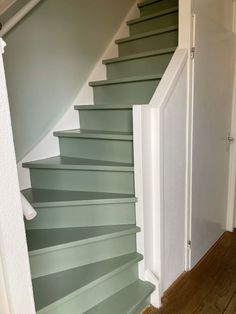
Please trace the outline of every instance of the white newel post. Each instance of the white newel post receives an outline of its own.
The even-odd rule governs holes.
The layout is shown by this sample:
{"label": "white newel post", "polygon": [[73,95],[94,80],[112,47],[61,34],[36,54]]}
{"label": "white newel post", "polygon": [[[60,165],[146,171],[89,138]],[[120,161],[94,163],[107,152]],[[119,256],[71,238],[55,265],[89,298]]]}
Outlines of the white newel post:
{"label": "white newel post", "polygon": [[[30,271],[26,240],[22,211],[21,200],[18,179],[13,139],[10,115],[7,91],[4,70],[2,54],[5,45],[4,41],[0,38],[0,127],[0,255],[1,259],[0,268],[0,273],[4,278],[4,285],[1,281],[0,290],[0,297],[6,299],[0,304],[0,313],[21,314],[31,314],[35,313],[34,303]],[[2,307],[2,304],[5,304],[5,311]]]}

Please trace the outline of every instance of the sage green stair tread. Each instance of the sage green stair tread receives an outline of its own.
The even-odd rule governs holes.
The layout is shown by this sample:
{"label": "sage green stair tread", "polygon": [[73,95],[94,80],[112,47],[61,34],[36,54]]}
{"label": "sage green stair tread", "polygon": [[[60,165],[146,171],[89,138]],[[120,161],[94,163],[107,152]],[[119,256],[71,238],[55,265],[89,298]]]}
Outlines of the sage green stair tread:
{"label": "sage green stair tread", "polygon": [[120,171],[124,172],[126,171],[130,172],[134,170],[133,164],[130,164],[115,162],[97,160],[80,158],[76,158],[56,156],[57,157],[53,157],[41,160],[24,163],[23,167],[29,168],[48,169],[58,169],[81,170],[95,170],[100,171],[98,170],[105,171]]}
{"label": "sage green stair tread", "polygon": [[142,58],[149,57],[157,55],[167,54],[170,53],[174,53],[176,49],[176,47],[169,47],[171,48],[167,48],[155,50],[134,54],[129,55],[125,56],[119,57],[103,60],[103,64],[109,64],[119,62],[132,60]]}
{"label": "sage green stair tread", "polygon": [[120,79],[103,80],[99,81],[90,82],[89,85],[94,87],[99,86],[111,85],[118,84],[134,82],[146,81],[155,80],[159,80],[162,78],[163,74],[157,74],[155,75],[151,75],[139,76],[131,77]]}
{"label": "sage green stair tread", "polygon": [[138,4],[139,9],[140,8],[144,6],[150,5],[151,4],[160,2],[160,0],[145,0],[147,1],[143,1],[139,3]]}
{"label": "sage green stair tread", "polygon": [[78,191],[49,190],[45,189],[34,189],[30,188],[22,191],[27,200],[31,203],[33,207],[38,207],[36,208],[45,207],[68,206],[98,204],[127,203],[136,202],[137,200],[134,195],[127,194],[109,193]]}
{"label": "sage green stair tread", "polygon": [[169,8],[152,14],[147,15],[134,19],[131,20],[127,22],[127,25],[131,25],[142,22],[155,18],[161,16],[176,12],[178,11],[178,6],[174,6],[176,7]]}
{"label": "sage green stair tread", "polygon": [[133,108],[133,104],[100,104],[98,105],[76,105],[74,106],[75,110],[109,110],[116,110],[131,109]]}
{"label": "sage green stair tread", "polygon": [[144,282],[138,279],[136,282],[123,289],[117,293],[106,300],[102,302],[88,311],[83,314],[127,314],[131,313],[134,314],[135,309],[146,300],[155,289],[153,285],[147,282]]}
{"label": "sage green stair tread", "polygon": [[166,33],[169,32],[174,31],[178,29],[178,25],[173,25],[175,26],[171,26],[163,28],[153,31],[143,33],[136,35],[131,36],[119,39],[115,41],[117,45],[118,44],[128,42],[144,38],[154,36],[158,34]]}
{"label": "sage green stair tread", "polygon": [[67,228],[47,229],[27,230],[27,236],[28,248],[30,252],[30,255],[42,253],[48,251],[48,249],[53,249],[53,250],[62,248],[69,247],[76,245],[84,245],[89,243],[103,240],[116,237],[119,237],[123,235],[132,234],[140,231],[140,229],[134,225],[114,225],[112,226],[81,227]]}
{"label": "sage green stair tread", "polygon": [[99,139],[103,139],[132,141],[133,139],[133,134],[129,132],[115,132],[99,130],[76,129],[75,129],[71,130],[67,130],[54,132],[54,135],[60,137],[79,138],[86,138]]}
{"label": "sage green stair tread", "polygon": [[33,280],[33,286],[36,304],[36,309],[39,310],[59,300],[62,301],[61,299],[72,294],[78,294],[94,286],[107,279],[131,264],[137,263],[142,260],[142,255],[135,253],[125,255],[118,257],[82,266],[64,271],[37,278]]}

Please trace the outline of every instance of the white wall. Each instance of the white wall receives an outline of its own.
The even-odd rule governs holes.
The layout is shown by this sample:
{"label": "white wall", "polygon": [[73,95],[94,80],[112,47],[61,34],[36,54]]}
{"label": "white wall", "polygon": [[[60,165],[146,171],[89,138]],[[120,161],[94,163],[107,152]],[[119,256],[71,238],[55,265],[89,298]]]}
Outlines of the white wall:
{"label": "white wall", "polygon": [[[193,135],[192,206],[192,240],[192,267],[196,264],[210,248],[226,229],[227,204],[228,182],[229,148],[227,141],[227,136],[231,126],[231,113],[233,89],[234,64],[235,60],[235,36],[232,32],[228,30],[232,22],[232,2],[219,0],[195,0],[194,5],[194,12],[196,13],[195,40],[196,45],[194,78]],[[226,12],[228,16],[227,22],[225,16]]]}
{"label": "white wall", "polygon": [[[25,232],[21,204],[19,185],[18,180],[15,154],[13,140],[9,108],[2,56],[0,52],[0,145],[1,149],[0,160],[0,245],[0,253],[3,271],[5,280],[6,292],[7,297],[11,314],[31,314],[35,313],[31,279]],[[0,40],[0,48],[2,48],[2,40]]]}

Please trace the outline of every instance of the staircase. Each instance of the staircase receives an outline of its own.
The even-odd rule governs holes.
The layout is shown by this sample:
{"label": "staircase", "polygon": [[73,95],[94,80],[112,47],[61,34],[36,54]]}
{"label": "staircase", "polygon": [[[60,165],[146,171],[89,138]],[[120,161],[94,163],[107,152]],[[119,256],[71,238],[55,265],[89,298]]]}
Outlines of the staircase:
{"label": "staircase", "polygon": [[116,41],[119,48],[119,57],[103,61],[107,68],[107,80],[90,83],[94,93],[94,105],[79,105],[74,108],[79,111],[80,129],[55,132],[54,135],[59,138],[60,156],[26,163],[22,165],[30,170],[32,188],[22,191],[25,196],[38,212],[36,219],[26,222],[27,236],[35,301],[37,313],[64,314],[139,314],[150,302],[150,296],[154,289],[152,284],[140,280],[138,276],[138,263],[143,257],[136,250],[136,234],[141,229],[136,226],[135,211],[136,200],[134,185],[132,118],[132,104],[148,104],[176,48],[178,40],[178,0],[149,0],[138,4],[141,17],[128,22],[130,29],[130,36]]}

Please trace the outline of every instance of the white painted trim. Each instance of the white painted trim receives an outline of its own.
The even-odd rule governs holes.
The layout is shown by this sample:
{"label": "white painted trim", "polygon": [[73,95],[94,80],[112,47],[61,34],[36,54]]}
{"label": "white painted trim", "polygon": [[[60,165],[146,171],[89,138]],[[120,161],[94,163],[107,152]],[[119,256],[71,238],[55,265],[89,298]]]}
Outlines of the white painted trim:
{"label": "white painted trim", "polygon": [[[12,131],[8,98],[4,69],[2,54],[0,54],[0,142],[0,146],[5,148],[1,151],[0,158],[0,196],[1,200],[0,205],[0,254],[2,265],[2,271],[5,283],[5,291],[1,291],[1,297],[5,297],[5,303],[8,304],[11,314],[23,313],[34,314],[35,310],[32,285],[28,253],[23,219],[19,185],[17,171]],[[0,44],[2,44],[3,40],[0,40]],[[2,52],[2,46],[0,49]]]}
{"label": "white painted trim", "polygon": [[0,15],[1,15],[11,7],[17,0],[5,0],[0,6]]}
{"label": "white painted trim", "polygon": [[31,0],[24,6],[8,21],[5,24],[0,32],[0,37],[2,37],[6,35],[12,28],[28,14],[33,8],[41,2],[41,0]]}
{"label": "white painted trim", "polygon": [[[236,141],[234,140],[230,145],[229,167],[228,190],[227,214],[226,221],[226,230],[232,232],[236,226],[235,225],[235,204],[236,182]],[[236,66],[235,64],[234,85],[233,96],[232,107],[231,128],[230,132],[230,136],[236,139]],[[234,0],[233,1],[233,21],[232,30],[236,35],[236,1]]]}
{"label": "white painted trim", "polygon": [[146,259],[144,239],[144,214],[143,185],[143,156],[142,149],[143,145],[142,130],[141,125],[142,127],[142,107],[137,105],[133,107],[133,138],[134,160],[135,187],[135,194],[139,201],[136,204],[136,224],[141,228],[141,232],[137,233],[137,251],[143,255],[143,260],[138,264],[139,268],[139,275],[140,279],[145,280],[145,274],[146,262],[145,264]]}

